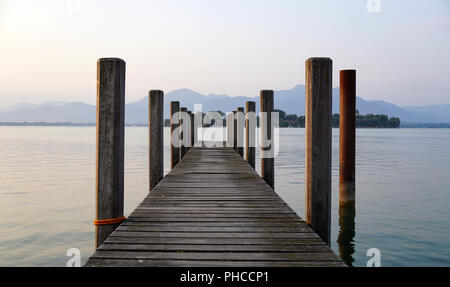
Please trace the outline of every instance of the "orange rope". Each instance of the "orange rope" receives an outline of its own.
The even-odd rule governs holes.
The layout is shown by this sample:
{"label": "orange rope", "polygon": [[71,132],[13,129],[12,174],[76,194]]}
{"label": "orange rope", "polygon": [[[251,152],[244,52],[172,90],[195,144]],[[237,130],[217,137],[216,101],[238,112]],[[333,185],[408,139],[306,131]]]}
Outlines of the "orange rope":
{"label": "orange rope", "polygon": [[94,220],[94,225],[98,226],[101,225],[106,225],[119,223],[126,219],[125,215],[124,217],[123,215],[122,217],[110,219],[108,219]]}

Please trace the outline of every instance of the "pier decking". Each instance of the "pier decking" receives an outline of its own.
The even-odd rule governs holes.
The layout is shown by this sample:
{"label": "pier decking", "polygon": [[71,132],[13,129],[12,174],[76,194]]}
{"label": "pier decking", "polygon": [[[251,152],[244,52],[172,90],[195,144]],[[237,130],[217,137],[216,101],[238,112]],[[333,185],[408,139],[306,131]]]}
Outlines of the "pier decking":
{"label": "pier decking", "polygon": [[233,148],[191,148],[180,162],[159,182],[142,202],[99,247],[84,266],[137,266],[212,267],[216,266],[229,267],[314,266],[346,266],[339,257],[334,254],[324,242],[274,191]]}

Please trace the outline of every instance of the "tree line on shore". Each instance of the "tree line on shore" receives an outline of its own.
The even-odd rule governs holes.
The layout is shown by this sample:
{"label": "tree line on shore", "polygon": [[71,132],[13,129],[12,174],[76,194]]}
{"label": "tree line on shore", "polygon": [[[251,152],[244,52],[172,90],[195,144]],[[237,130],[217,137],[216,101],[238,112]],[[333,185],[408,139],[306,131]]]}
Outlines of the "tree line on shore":
{"label": "tree line on shore", "polygon": [[[360,115],[358,111],[356,111],[356,120],[355,124],[357,128],[400,128],[400,119],[397,117],[388,117],[387,115],[379,114],[372,114]],[[298,116],[295,114],[287,114],[283,110],[275,109],[274,111],[279,113],[279,126],[282,128],[292,127],[297,128],[305,128],[305,115]],[[332,128],[338,128],[340,119],[338,114],[332,114]],[[221,111],[217,111],[223,118],[223,125],[226,126],[225,114]],[[170,120],[166,118],[164,124],[166,127],[170,126]],[[257,118],[257,124],[259,127],[259,115]],[[214,124],[214,121],[211,123]]]}
{"label": "tree line on shore", "polygon": [[[400,128],[400,119],[396,117],[389,117],[383,114],[372,114],[360,115],[358,111],[356,113],[355,124],[357,128]],[[280,119],[279,122],[280,127],[298,127],[305,128],[305,116],[298,116],[294,114],[287,114],[281,110],[274,110],[279,112]],[[339,114],[332,114],[332,128],[339,128],[340,117]]]}

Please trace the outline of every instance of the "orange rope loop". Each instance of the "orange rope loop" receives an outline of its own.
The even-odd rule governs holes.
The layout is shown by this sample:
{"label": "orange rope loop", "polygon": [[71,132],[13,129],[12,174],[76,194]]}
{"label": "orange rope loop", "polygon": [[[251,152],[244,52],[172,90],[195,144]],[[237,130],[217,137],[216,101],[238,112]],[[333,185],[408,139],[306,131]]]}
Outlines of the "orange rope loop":
{"label": "orange rope loop", "polygon": [[126,217],[124,216],[120,217],[111,219],[102,219],[94,220],[94,225],[98,226],[101,225],[107,225],[119,223],[126,219]]}

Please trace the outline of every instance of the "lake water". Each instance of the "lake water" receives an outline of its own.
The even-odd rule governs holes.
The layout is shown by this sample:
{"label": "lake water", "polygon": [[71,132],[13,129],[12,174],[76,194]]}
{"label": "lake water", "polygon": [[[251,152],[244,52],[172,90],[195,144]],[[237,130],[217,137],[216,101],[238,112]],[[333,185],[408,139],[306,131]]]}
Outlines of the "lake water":
{"label": "lake water", "polygon": [[[94,251],[94,227],[92,223],[95,209],[95,127],[2,127],[0,134],[0,266],[65,266],[67,260],[66,251],[70,248],[78,248],[81,252],[83,264]],[[370,248],[378,248],[381,253],[381,266],[450,266],[450,129],[357,129],[356,193],[357,197],[353,259],[356,266],[365,266],[368,259],[365,252]],[[280,152],[275,161],[275,190],[300,216],[304,218],[304,129],[280,129]],[[147,128],[127,127],[126,134],[125,188],[125,215],[129,214],[148,193]],[[339,254],[337,241],[339,230],[338,203],[339,143],[339,129],[333,129],[333,140],[332,249]],[[169,172],[169,130],[165,128],[165,172]]]}

